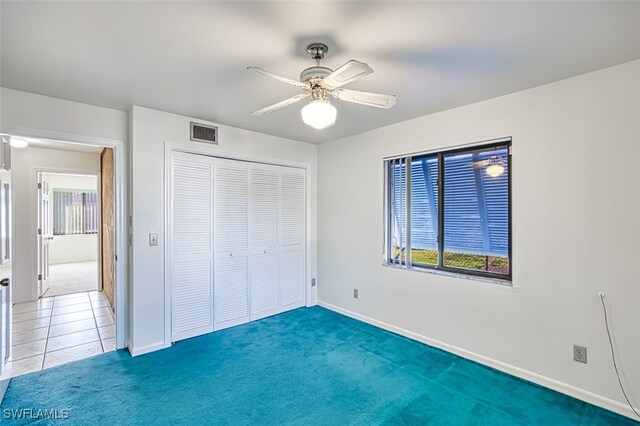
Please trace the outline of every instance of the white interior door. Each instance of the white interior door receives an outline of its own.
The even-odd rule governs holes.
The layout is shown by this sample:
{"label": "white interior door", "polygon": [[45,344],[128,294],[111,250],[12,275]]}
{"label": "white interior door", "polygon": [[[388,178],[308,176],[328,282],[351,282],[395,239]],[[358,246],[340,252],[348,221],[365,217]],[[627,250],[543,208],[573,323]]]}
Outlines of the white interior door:
{"label": "white interior door", "polygon": [[11,313],[12,305],[11,290],[12,268],[12,205],[10,159],[10,149],[8,137],[2,137],[0,144],[0,402],[1,402],[9,380],[6,366],[10,356],[11,340]]}
{"label": "white interior door", "polygon": [[213,228],[213,158],[173,152],[171,161],[170,210],[171,260],[170,264],[171,298],[172,341],[177,341],[213,331]]}
{"label": "white interior door", "polygon": [[170,177],[170,263],[169,267],[171,299],[172,341],[178,340],[245,323],[292,309],[304,306],[306,299],[306,171],[301,169],[215,158],[187,153],[172,153]]}
{"label": "white interior door", "polygon": [[37,242],[38,246],[37,257],[38,268],[37,269],[38,291],[38,297],[42,297],[47,290],[49,277],[49,243],[53,238],[51,227],[49,199],[50,197],[49,183],[44,177],[44,173],[37,173]]}
{"label": "white interior door", "polygon": [[217,330],[248,322],[250,318],[249,304],[248,225],[248,163],[229,160],[215,159],[214,193],[214,246],[215,250],[214,273],[214,311],[215,329]]}
{"label": "white interior door", "polygon": [[249,259],[249,277],[251,320],[259,319],[279,312],[278,297],[279,220],[280,208],[279,189],[280,181],[279,167],[261,164],[249,164],[249,244],[250,248]]}
{"label": "white interior door", "polygon": [[306,224],[306,193],[305,170],[301,169],[282,167],[281,172],[281,188],[280,192],[281,204],[280,227],[279,270],[279,305],[282,311],[294,309],[305,305],[306,260],[305,234]]}

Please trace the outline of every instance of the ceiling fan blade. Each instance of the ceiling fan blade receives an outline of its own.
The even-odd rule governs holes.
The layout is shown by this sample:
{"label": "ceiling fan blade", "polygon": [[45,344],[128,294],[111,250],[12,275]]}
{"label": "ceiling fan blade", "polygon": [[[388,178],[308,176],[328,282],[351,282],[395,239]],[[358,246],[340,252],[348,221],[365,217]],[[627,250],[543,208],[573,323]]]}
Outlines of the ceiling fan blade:
{"label": "ceiling fan blade", "polygon": [[323,83],[328,86],[335,88],[340,87],[353,81],[370,74],[374,71],[365,63],[354,60],[351,60],[346,63],[324,78]]}
{"label": "ceiling fan blade", "polygon": [[345,89],[336,89],[332,91],[333,96],[340,100],[375,107],[388,109],[394,106],[396,102],[396,95],[390,95]]}
{"label": "ceiling fan blade", "polygon": [[300,101],[311,95],[308,93],[304,94],[300,94],[285,100],[268,106],[259,110],[252,112],[252,115],[261,115],[269,113],[277,110],[292,104]]}
{"label": "ceiling fan blade", "polygon": [[247,67],[248,70],[251,70],[267,76],[288,84],[303,88],[308,86],[305,83],[289,78],[277,75],[266,69],[258,67]]}

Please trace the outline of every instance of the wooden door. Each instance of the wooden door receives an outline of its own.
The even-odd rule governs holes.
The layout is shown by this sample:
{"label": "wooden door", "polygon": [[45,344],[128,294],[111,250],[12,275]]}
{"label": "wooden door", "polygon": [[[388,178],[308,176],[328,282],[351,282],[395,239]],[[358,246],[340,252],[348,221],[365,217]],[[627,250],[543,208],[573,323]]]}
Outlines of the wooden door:
{"label": "wooden door", "polygon": [[114,188],[115,184],[114,175],[114,164],[113,149],[109,148],[105,148],[101,154],[101,243],[101,263],[102,289],[113,310],[114,306],[115,280],[115,209]]}

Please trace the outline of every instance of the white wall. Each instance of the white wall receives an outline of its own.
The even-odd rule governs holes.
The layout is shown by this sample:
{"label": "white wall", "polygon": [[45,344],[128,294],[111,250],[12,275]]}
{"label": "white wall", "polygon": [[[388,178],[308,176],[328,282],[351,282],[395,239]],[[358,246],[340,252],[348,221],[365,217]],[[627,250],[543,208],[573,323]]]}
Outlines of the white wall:
{"label": "white wall", "polygon": [[[79,191],[91,191],[98,192],[98,175],[61,174],[57,173],[45,173],[43,178],[47,180],[51,190],[58,189],[72,191],[74,190]],[[100,158],[100,154],[93,154],[99,158]]]}
{"label": "white wall", "polygon": [[[126,217],[130,198],[128,194],[129,150],[129,118],[127,112],[58,99],[0,87],[0,131],[7,133],[16,133],[24,136],[54,138],[59,135],[58,139],[72,142],[116,146],[116,192],[122,192],[122,198],[117,194],[117,220],[122,224],[126,223]],[[128,290],[128,246],[126,242],[128,234],[125,230],[124,235],[117,231],[116,247],[119,261],[117,268],[118,280],[116,314],[118,325],[116,332],[118,348],[126,345],[127,336],[122,333],[128,330],[128,317],[125,308],[128,304],[126,291],[118,292],[120,285]],[[24,212],[14,207],[14,217],[20,217]],[[23,295],[23,301],[31,299],[34,295]]]}
{"label": "white wall", "polygon": [[127,112],[100,107],[4,88],[0,88],[0,131],[7,133],[12,133],[14,129],[20,129],[22,134],[24,129],[33,130],[22,136],[29,136],[38,137],[39,133],[44,130],[49,134],[58,132],[65,137],[72,135],[78,135],[83,141],[92,138],[108,139],[118,141],[128,141],[128,131]]}
{"label": "white wall", "polygon": [[[605,291],[616,344],[632,400],[640,403],[640,205],[640,60],[529,90],[424,117],[320,145],[318,152],[318,245],[319,303],[400,328],[403,332],[508,371],[630,415],[624,404],[611,364],[598,291]],[[383,157],[440,148],[508,136],[513,137],[513,287],[444,276],[382,267],[383,227]],[[588,346],[588,365],[572,361],[572,343]],[[352,299],[352,288],[359,288],[359,299]]]}
{"label": "white wall", "polygon": [[80,234],[78,235],[57,235],[50,241],[49,246],[50,254],[49,252],[50,265],[70,263],[87,262],[95,262],[98,258],[98,234]]}
{"label": "white wall", "polygon": [[[310,185],[310,226],[312,248],[309,257],[312,277],[315,276],[316,242],[316,188],[317,146],[218,124],[220,145],[216,147],[189,141],[189,128],[190,118],[134,106],[131,113],[132,205],[133,227],[132,253],[131,323],[130,349],[134,355],[165,347],[165,303],[164,280],[165,238],[164,187],[165,143],[182,144],[202,149],[213,155],[232,154],[264,157],[276,160],[309,164],[311,168],[308,178]],[[159,234],[159,245],[152,247],[148,246],[148,236],[151,232]],[[310,299],[315,300],[314,288]],[[194,120],[206,124],[205,120]]]}
{"label": "white wall", "polygon": [[100,159],[99,154],[27,147],[23,149],[12,149],[12,168],[14,212],[14,231],[13,292],[13,303],[19,303],[34,300],[38,297],[36,282],[37,246],[34,231],[36,224],[36,170],[41,169],[52,171],[72,171],[78,173],[99,173],[100,167]]}
{"label": "white wall", "polygon": [[[77,235],[57,235],[49,244],[49,254],[50,264],[55,264],[96,261],[98,257],[98,234],[79,234]],[[98,192],[98,176],[63,174],[46,174],[42,177],[48,181],[51,190],[86,191]],[[53,201],[50,204],[50,216],[52,222],[53,220]]]}

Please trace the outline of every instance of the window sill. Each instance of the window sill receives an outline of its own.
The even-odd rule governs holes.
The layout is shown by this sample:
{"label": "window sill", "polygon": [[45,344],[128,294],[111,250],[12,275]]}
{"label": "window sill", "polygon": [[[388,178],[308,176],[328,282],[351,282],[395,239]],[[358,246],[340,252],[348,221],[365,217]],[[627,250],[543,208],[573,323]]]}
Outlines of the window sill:
{"label": "window sill", "polygon": [[409,267],[402,265],[383,263],[382,266],[390,268],[423,273],[446,276],[456,278],[495,284],[508,287],[513,287],[512,281],[510,280],[494,278],[462,273],[446,271],[437,269],[418,267]]}

